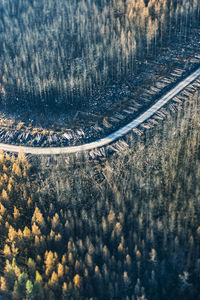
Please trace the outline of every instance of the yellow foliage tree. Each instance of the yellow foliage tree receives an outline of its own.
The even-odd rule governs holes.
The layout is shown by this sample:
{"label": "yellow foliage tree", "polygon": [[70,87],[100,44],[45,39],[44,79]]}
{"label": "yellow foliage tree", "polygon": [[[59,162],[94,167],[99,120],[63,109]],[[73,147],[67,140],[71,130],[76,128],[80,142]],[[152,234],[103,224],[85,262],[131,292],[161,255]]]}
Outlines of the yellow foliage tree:
{"label": "yellow foliage tree", "polygon": [[8,239],[8,240],[12,242],[13,241],[14,241],[17,236],[17,232],[15,230],[12,226],[9,226]]}
{"label": "yellow foliage tree", "polygon": [[16,206],[14,206],[14,210],[13,215],[14,219],[16,219],[20,217],[20,213],[18,209],[17,210]]}
{"label": "yellow foliage tree", "polygon": [[12,172],[19,177],[21,176],[21,170],[19,166],[15,163],[14,163],[12,168]]}
{"label": "yellow foliage tree", "polygon": [[32,222],[34,223],[34,222],[39,225],[43,227],[45,226],[45,222],[42,214],[38,207],[36,207],[32,218]]}
{"label": "yellow foliage tree", "polygon": [[50,275],[50,274],[54,268],[55,266],[56,260],[57,262],[57,257],[58,257],[56,253],[54,253],[51,251],[46,251],[45,254],[45,258],[46,272],[45,270],[46,275]]}
{"label": "yellow foliage tree", "polygon": [[5,278],[2,276],[1,279],[0,284],[1,282],[0,286],[0,290],[3,291],[7,291],[7,287]]}
{"label": "yellow foliage tree", "polygon": [[0,215],[2,215],[3,216],[6,210],[6,208],[2,205],[4,204],[0,203]]}
{"label": "yellow foliage tree", "polygon": [[23,235],[24,237],[29,239],[30,237],[31,239],[31,231],[30,230],[26,225],[23,232]]}
{"label": "yellow foliage tree", "polygon": [[39,228],[36,224],[35,221],[32,226],[32,234],[35,235],[39,235],[37,236],[41,235],[41,232]]}
{"label": "yellow foliage tree", "polygon": [[5,189],[4,190],[3,188],[2,193],[1,195],[2,199],[7,201],[8,199],[8,195]]}
{"label": "yellow foliage tree", "polygon": [[58,277],[63,277],[64,273],[64,268],[62,264],[60,263],[58,263],[57,267],[57,271]]}
{"label": "yellow foliage tree", "polygon": [[58,285],[58,276],[56,272],[54,270],[51,276],[51,278],[48,283],[50,284],[48,285],[54,286]]}
{"label": "yellow foliage tree", "polygon": [[74,277],[73,281],[74,283],[74,287],[76,288],[80,288],[81,282],[81,278],[77,273]]}
{"label": "yellow foliage tree", "polygon": [[11,252],[10,247],[6,244],[5,244],[3,252],[6,257],[10,257],[11,256]]}

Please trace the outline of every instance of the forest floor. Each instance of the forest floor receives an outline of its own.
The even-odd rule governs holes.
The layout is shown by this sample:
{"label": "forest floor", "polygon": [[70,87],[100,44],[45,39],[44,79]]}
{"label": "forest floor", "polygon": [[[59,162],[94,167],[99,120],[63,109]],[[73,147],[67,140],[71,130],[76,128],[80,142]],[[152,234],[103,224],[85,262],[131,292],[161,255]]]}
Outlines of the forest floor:
{"label": "forest floor", "polygon": [[110,86],[102,87],[97,90],[95,95],[91,96],[89,109],[72,111],[68,114],[64,113],[37,112],[19,111],[13,113],[3,110],[0,113],[0,142],[18,145],[23,145],[39,147],[60,146],[70,146],[81,145],[85,143],[90,142],[107,135],[117,130],[135,118],[145,110],[149,108],[162,95],[171,89],[200,65],[200,54],[199,50],[200,40],[200,30],[194,30],[192,36],[184,41],[173,41],[168,48],[162,48],[157,55],[149,55],[145,61],[139,60],[136,62],[136,66],[134,74],[130,74],[127,78]]}

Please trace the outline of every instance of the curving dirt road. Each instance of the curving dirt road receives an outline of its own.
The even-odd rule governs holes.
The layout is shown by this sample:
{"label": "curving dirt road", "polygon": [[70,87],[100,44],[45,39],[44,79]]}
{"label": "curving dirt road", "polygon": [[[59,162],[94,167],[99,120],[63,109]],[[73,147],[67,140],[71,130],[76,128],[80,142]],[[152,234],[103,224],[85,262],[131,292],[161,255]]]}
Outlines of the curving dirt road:
{"label": "curving dirt road", "polygon": [[198,69],[182,81],[175,87],[162,97],[153,105],[147,110],[134,120],[118,130],[111,134],[101,139],[99,139],[93,142],[77,146],[63,147],[45,147],[47,148],[39,147],[31,147],[10,145],[4,143],[0,143],[0,149],[9,152],[18,152],[22,151],[26,154],[41,155],[49,155],[66,154],[84,151],[90,150],[104,146],[109,144],[113,142],[126,134],[141,124],[148,119],[169,101],[200,76],[200,67]]}

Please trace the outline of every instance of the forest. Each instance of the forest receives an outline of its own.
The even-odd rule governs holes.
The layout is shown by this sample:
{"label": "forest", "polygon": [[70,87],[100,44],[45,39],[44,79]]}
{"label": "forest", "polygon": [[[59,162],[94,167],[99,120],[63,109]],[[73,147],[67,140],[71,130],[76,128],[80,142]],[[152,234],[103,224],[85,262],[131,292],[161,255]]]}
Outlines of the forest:
{"label": "forest", "polygon": [[[200,38],[200,0],[0,0],[0,147],[24,147],[37,149],[48,148],[52,154],[52,147],[66,147],[80,146],[83,151],[83,144],[106,138],[134,122],[138,127],[114,142],[97,149],[66,155],[25,155],[21,150],[18,154],[0,151],[0,300],[180,300],[200,299],[200,121],[200,72],[200,56],[199,52]],[[148,110],[152,112],[139,127],[136,120]],[[157,103],[164,98],[168,99],[162,108]]]}
{"label": "forest", "polygon": [[200,95],[196,94],[184,103],[184,108],[175,114],[171,112],[155,127],[148,130],[129,146],[126,151],[120,152],[99,161],[89,159],[77,161],[75,156],[60,156],[51,158],[50,165],[47,166],[45,157],[25,157],[22,152],[17,156],[1,152],[0,159],[0,252],[0,293],[4,299],[64,299],[182,299],[198,299],[200,292],[200,225],[199,221],[200,207],[200,157],[199,153],[200,135],[200,123],[199,119]]}
{"label": "forest", "polygon": [[94,105],[98,106],[103,99],[94,97],[101,87],[115,84],[131,74],[135,74],[138,65],[143,65],[150,55],[157,55],[159,47],[168,47],[173,41],[184,40],[193,33],[193,28],[199,21],[199,9],[198,0],[184,0],[180,1],[168,0],[159,1],[155,0],[75,0],[45,0],[41,1],[35,0],[20,0],[16,1],[9,0],[0,2],[0,66],[0,103],[3,108],[16,110],[24,108],[33,110],[34,108],[67,111],[83,107],[89,109]]}

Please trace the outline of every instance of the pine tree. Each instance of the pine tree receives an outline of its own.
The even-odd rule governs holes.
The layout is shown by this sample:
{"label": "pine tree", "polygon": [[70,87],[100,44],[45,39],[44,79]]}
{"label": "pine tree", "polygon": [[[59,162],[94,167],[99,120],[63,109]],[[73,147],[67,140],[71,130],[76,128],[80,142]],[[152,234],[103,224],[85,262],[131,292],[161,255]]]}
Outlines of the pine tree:
{"label": "pine tree", "polygon": [[34,222],[42,228],[45,226],[45,222],[42,214],[38,207],[36,207],[32,218],[32,223],[34,223]]}
{"label": "pine tree", "polygon": [[14,219],[18,219],[20,217],[20,213],[18,209],[17,210],[16,206],[14,206],[14,210],[13,215]]}
{"label": "pine tree", "polygon": [[48,283],[52,288],[56,289],[58,286],[58,276],[56,272],[54,271],[53,271],[50,279]]}
{"label": "pine tree", "polygon": [[6,210],[6,208],[2,205],[4,204],[0,203],[0,215],[3,216],[5,214]]}
{"label": "pine tree", "polygon": [[61,279],[64,275],[64,268],[62,264],[60,263],[58,263],[57,268],[57,272],[59,279],[61,276]]}
{"label": "pine tree", "polygon": [[33,286],[33,292],[34,298],[39,300],[39,299],[43,300],[45,295],[44,294],[44,290],[42,277],[38,271],[36,271],[36,275],[35,280]]}
{"label": "pine tree", "polygon": [[73,281],[74,283],[74,287],[78,289],[80,288],[81,282],[81,278],[77,273],[74,277]]}
{"label": "pine tree", "polygon": [[20,165],[18,165],[15,163],[14,163],[12,168],[12,172],[18,177],[21,177],[21,170],[19,166]]}
{"label": "pine tree", "polygon": [[5,278],[2,276],[1,275],[0,282],[0,290],[4,292],[8,291]]}
{"label": "pine tree", "polygon": [[56,213],[53,218],[52,221],[52,228],[55,230],[58,226],[60,223],[59,215]]}
{"label": "pine tree", "polygon": [[41,232],[39,226],[37,226],[35,222],[34,222],[32,226],[32,234],[35,235],[40,236],[41,234]]}
{"label": "pine tree", "polygon": [[48,252],[47,250],[45,253],[45,258],[46,272],[45,270],[46,275],[48,275],[49,276],[52,271],[54,270],[56,263],[57,259],[57,255],[54,251],[54,253],[51,251]]}
{"label": "pine tree", "polygon": [[24,271],[15,282],[13,294],[14,297],[18,299],[24,299],[26,296],[26,285],[28,278],[28,276]]}
{"label": "pine tree", "polygon": [[28,299],[31,299],[34,295],[33,287],[34,287],[32,282],[29,280],[27,280],[26,285],[26,295]]}
{"label": "pine tree", "polygon": [[27,263],[28,269],[29,274],[33,277],[34,277],[36,270],[36,265],[35,261],[31,258],[29,258]]}
{"label": "pine tree", "polygon": [[6,258],[10,258],[11,256],[11,251],[10,247],[6,244],[5,244],[3,252]]}
{"label": "pine tree", "polygon": [[9,226],[8,238],[10,242],[11,242],[15,240],[17,236],[17,232],[15,230],[12,226]]}
{"label": "pine tree", "polygon": [[23,232],[23,234],[24,238],[29,239],[31,238],[32,234],[31,235],[31,231],[26,225]]}
{"label": "pine tree", "polygon": [[2,192],[1,196],[4,201],[8,201],[8,195],[5,189],[3,189]]}

